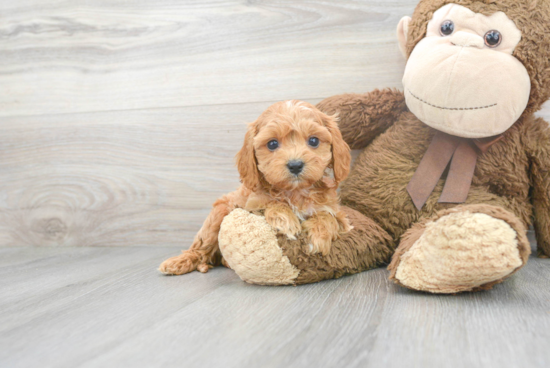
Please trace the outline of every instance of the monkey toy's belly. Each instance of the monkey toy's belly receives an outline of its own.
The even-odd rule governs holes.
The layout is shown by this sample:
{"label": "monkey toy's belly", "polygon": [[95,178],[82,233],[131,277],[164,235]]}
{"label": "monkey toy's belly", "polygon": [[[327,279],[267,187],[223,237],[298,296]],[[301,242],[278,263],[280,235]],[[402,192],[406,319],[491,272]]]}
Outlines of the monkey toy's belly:
{"label": "monkey toy's belly", "polygon": [[[455,204],[438,203],[446,177],[446,172],[442,177],[421,212],[416,209],[406,188],[428,147],[436,131],[420,122],[412,113],[408,112],[402,115],[398,121],[363,150],[357,159],[348,178],[341,186],[341,196],[343,204],[359,211],[379,223],[396,241],[414,223],[423,217],[431,215],[439,210],[455,206]],[[506,134],[505,138],[479,158],[467,203],[484,203],[502,206],[514,213],[528,225],[531,211],[528,203],[529,187],[527,160],[523,158],[512,158],[511,155],[517,154],[520,136],[518,127],[512,127]],[[519,161],[526,165],[516,165]]]}

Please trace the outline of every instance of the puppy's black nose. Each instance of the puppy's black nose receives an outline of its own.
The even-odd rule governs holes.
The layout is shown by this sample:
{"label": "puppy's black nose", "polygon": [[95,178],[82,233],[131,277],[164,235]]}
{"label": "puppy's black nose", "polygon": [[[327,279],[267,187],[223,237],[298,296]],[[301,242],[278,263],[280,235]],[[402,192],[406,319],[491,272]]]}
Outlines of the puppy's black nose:
{"label": "puppy's black nose", "polygon": [[287,166],[289,170],[292,174],[297,175],[301,173],[303,169],[304,165],[304,162],[300,160],[292,160],[287,163]]}

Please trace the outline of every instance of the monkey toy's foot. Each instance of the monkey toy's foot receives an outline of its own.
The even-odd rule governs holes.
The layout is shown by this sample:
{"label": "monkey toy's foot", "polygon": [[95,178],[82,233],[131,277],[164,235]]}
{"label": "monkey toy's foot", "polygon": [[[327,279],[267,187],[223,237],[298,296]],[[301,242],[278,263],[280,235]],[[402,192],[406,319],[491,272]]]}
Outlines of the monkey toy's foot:
{"label": "monkey toy's foot", "polygon": [[389,267],[391,272],[390,279],[407,288],[434,293],[454,293],[489,289],[494,285],[501,282],[524,265],[530,253],[530,246],[526,236],[525,228],[518,218],[511,213],[499,207],[484,205],[465,205],[441,212],[431,219],[427,219],[413,226],[403,237]]}
{"label": "monkey toy's foot", "polygon": [[252,284],[271,285],[292,285],[300,272],[283,253],[278,244],[277,233],[275,229],[269,225],[263,216],[256,215],[242,209],[235,209],[224,220],[219,235],[219,246],[225,260],[230,267],[245,281]]}

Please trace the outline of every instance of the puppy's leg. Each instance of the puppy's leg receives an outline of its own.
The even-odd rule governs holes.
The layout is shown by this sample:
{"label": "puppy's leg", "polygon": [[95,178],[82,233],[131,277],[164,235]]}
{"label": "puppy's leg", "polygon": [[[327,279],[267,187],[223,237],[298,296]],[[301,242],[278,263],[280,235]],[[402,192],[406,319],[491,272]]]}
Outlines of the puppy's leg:
{"label": "puppy's leg", "polygon": [[272,203],[267,205],[264,215],[267,222],[279,232],[286,235],[288,238],[293,240],[297,238],[294,236],[301,231],[301,227],[300,222],[298,218],[293,212],[289,206],[281,203]]}
{"label": "puppy's leg", "polygon": [[[307,220],[302,223],[303,230],[307,232],[310,243],[310,249],[307,250],[313,254],[321,252],[323,256],[329,254],[333,240],[337,239],[340,232],[341,225],[335,216],[327,212],[318,212]],[[347,225],[349,228],[349,223]]]}
{"label": "puppy's leg", "polygon": [[353,226],[351,225],[346,213],[341,210],[338,210],[335,215],[335,217],[339,225],[339,233],[341,234],[346,233],[352,230]]}
{"label": "puppy's leg", "polygon": [[179,275],[191,272],[195,270],[205,273],[213,266],[214,256],[218,248],[218,242],[217,238],[222,219],[231,211],[225,206],[216,205],[197,234],[190,248],[178,256],[170,258],[165,261],[161,264],[159,269],[162,273],[174,275]]}
{"label": "puppy's leg", "polygon": [[246,196],[242,188],[237,191],[229,194],[222,197],[214,203],[214,207],[208,216],[203,225],[197,234],[190,248],[178,256],[170,258],[165,261],[160,265],[159,269],[163,274],[180,275],[197,270],[204,273],[218,263],[220,257],[218,243],[218,235],[222,221],[231,211],[238,206],[244,206],[246,200]]}

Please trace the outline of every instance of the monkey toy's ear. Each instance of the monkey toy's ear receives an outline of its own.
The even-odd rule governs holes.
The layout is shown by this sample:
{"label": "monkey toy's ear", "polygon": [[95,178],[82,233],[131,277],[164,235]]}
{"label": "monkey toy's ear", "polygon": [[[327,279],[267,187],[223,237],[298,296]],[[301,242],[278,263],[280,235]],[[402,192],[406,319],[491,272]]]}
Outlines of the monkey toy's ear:
{"label": "monkey toy's ear", "polygon": [[401,52],[405,58],[406,59],[408,58],[407,47],[406,48],[409,26],[411,19],[412,18],[408,16],[404,16],[400,21],[397,28],[397,35],[399,44],[399,48]]}

